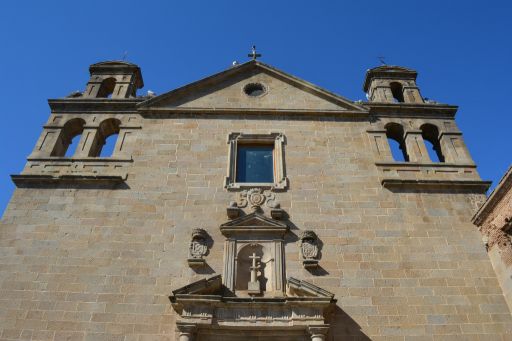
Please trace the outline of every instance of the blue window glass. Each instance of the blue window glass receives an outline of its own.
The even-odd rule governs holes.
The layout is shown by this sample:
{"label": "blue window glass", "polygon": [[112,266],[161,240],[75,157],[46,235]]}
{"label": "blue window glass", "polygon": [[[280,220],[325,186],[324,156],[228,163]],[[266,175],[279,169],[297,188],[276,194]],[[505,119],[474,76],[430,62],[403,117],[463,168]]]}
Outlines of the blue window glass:
{"label": "blue window glass", "polygon": [[265,145],[238,145],[237,150],[237,159],[236,182],[259,183],[274,183],[273,172],[273,146]]}

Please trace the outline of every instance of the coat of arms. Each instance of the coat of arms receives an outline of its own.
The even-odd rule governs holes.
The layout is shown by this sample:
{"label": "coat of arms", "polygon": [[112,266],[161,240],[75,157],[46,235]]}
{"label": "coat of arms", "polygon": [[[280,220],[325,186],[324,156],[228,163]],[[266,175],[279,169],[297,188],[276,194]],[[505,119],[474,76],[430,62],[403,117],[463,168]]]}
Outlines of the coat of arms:
{"label": "coat of arms", "polygon": [[300,249],[304,267],[316,267],[318,263],[318,255],[319,251],[318,242],[318,238],[316,234],[312,231],[307,230],[302,233],[300,239]]}
{"label": "coat of arms", "polygon": [[205,230],[197,228],[192,231],[192,239],[189,246],[189,257],[188,262],[190,266],[204,265],[205,262],[203,258],[207,253],[208,251],[207,238],[207,234]]}

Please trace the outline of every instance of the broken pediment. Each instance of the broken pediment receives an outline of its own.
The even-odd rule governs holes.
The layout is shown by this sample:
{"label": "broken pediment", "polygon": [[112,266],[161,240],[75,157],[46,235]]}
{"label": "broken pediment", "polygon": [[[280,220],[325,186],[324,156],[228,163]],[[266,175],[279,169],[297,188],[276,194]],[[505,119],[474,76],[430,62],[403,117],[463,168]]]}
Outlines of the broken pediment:
{"label": "broken pediment", "polygon": [[217,112],[228,111],[249,111],[253,110],[259,112],[273,111],[314,112],[348,112],[366,115],[367,109],[349,100],[258,61],[251,61],[166,93],[139,104],[139,110],[152,112],[181,111],[213,111]]}
{"label": "broken pediment", "polygon": [[290,228],[283,222],[267,217],[261,213],[257,212],[253,212],[230,221],[221,225],[220,228],[221,232],[226,236],[230,236],[239,233],[256,233],[260,234],[262,233],[283,236]]}
{"label": "broken pediment", "polygon": [[180,336],[190,336],[187,340],[191,340],[195,337],[208,340],[219,332],[228,337],[232,337],[242,332],[250,337],[255,329],[260,337],[264,332],[274,337],[289,336],[292,331],[298,338],[291,338],[295,340],[310,339],[319,332],[323,335],[327,334],[329,327],[326,320],[329,316],[336,302],[333,294],[310,283],[293,278],[287,278],[288,293],[280,297],[241,297],[221,294],[230,291],[221,287],[221,276],[215,276],[210,278],[200,280],[173,291],[170,297],[173,308],[179,315],[176,325]]}

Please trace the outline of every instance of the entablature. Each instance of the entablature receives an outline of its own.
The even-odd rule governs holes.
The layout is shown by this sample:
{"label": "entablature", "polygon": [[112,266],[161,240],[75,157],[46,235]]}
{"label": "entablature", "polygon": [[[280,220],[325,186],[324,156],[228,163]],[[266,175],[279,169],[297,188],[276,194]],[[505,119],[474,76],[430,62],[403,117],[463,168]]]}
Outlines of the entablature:
{"label": "entablature", "polygon": [[141,97],[139,98],[111,99],[109,98],[95,98],[85,99],[81,98],[49,99],[48,102],[52,113],[79,113],[83,114],[100,113],[109,113],[113,112],[118,113],[127,113],[132,114],[137,112],[136,105],[148,99],[145,97]]}
{"label": "entablature", "polygon": [[454,119],[459,106],[443,104],[430,104],[426,103],[422,104],[416,103],[413,104],[403,103],[366,102],[361,104],[368,109],[371,116],[380,117],[422,118],[426,118],[433,119],[431,118],[444,119]]}

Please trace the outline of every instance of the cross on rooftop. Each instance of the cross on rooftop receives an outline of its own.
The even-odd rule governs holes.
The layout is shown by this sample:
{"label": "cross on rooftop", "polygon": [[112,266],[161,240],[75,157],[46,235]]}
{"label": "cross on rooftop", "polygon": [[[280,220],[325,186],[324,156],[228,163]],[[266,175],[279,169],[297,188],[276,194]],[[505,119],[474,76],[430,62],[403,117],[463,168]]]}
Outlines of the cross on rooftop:
{"label": "cross on rooftop", "polygon": [[249,55],[248,53],[248,57],[250,57],[253,59],[251,60],[256,60],[257,58],[262,56],[262,55],[256,52],[256,47],[254,44],[252,47],[252,51]]}

